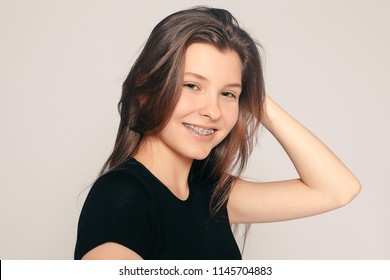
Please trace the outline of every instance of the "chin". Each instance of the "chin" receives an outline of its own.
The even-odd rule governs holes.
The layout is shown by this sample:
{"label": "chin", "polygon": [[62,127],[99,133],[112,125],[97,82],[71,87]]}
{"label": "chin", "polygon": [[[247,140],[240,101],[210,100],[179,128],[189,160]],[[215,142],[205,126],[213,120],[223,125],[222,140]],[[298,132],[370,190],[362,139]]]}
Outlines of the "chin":
{"label": "chin", "polygon": [[198,161],[206,159],[209,154],[202,156],[198,156],[192,158],[195,160],[200,160]]}
{"label": "chin", "polygon": [[190,157],[194,160],[203,160],[207,158],[209,156],[210,152],[207,152],[203,153],[193,153]]}

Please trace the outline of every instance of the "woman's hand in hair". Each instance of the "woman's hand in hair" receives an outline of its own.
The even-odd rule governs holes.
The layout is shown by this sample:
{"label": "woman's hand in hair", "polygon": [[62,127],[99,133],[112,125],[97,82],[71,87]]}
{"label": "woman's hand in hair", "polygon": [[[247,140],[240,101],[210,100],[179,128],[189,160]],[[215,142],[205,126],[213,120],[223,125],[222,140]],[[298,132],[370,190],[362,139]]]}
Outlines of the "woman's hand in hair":
{"label": "woman's hand in hair", "polygon": [[231,191],[228,204],[230,223],[250,223],[289,220],[314,215],[329,211],[348,204],[360,191],[360,183],[347,167],[337,158],[335,154],[314,135],[267,96],[265,101],[262,124],[279,142],[290,158],[300,178],[291,180],[263,183],[248,182],[243,180],[237,180]]}

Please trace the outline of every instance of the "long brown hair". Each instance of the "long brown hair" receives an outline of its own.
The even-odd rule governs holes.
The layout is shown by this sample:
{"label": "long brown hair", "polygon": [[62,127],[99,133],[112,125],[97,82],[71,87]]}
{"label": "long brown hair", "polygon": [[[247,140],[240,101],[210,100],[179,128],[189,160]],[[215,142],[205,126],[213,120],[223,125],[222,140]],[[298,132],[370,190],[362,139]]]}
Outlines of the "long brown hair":
{"label": "long brown hair", "polygon": [[122,94],[118,107],[121,119],[113,152],[106,161],[101,171],[100,175],[114,168],[136,154],[145,136],[156,135],[162,130],[169,120],[182,90],[184,58],[185,52],[188,46],[194,43],[208,43],[222,50],[233,50],[239,55],[242,65],[242,91],[239,101],[239,115],[237,123],[227,137],[218,145],[214,148],[206,159],[194,162],[191,173],[215,183],[210,207],[213,214],[227,201],[229,192],[234,181],[241,174],[245,167],[253,146],[257,129],[260,123],[262,107],[265,97],[264,82],[258,46],[248,33],[239,27],[237,20],[227,10],[204,7],[197,7],[175,13],[165,18],[154,28],[143,49],[123,84]]}

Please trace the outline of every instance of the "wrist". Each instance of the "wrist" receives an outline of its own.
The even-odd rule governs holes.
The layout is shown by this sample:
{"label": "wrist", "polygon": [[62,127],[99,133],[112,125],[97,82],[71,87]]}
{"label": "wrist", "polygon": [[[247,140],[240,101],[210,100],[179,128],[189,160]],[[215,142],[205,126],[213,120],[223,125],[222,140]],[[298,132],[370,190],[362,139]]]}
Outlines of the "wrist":
{"label": "wrist", "polygon": [[277,108],[278,107],[276,103],[267,95],[266,95],[262,109],[262,118],[261,123],[267,128],[274,122],[276,118],[276,114],[275,111]]}

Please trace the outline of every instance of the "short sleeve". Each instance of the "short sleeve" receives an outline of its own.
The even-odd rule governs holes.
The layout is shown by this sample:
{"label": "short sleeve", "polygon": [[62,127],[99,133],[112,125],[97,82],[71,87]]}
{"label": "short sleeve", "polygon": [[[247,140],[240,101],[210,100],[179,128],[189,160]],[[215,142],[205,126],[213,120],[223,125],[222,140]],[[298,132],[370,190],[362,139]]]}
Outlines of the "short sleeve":
{"label": "short sleeve", "polygon": [[136,176],[122,171],[108,173],[99,178],[92,187],[87,197],[80,215],[74,259],[80,259],[89,251],[98,246],[107,242],[115,242],[127,247],[135,252],[145,259],[149,254],[152,245],[152,241],[151,198],[145,185],[138,180]]}

